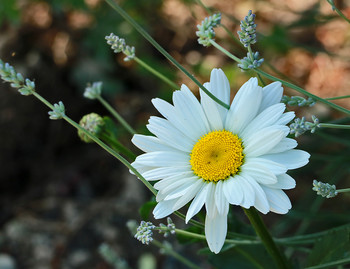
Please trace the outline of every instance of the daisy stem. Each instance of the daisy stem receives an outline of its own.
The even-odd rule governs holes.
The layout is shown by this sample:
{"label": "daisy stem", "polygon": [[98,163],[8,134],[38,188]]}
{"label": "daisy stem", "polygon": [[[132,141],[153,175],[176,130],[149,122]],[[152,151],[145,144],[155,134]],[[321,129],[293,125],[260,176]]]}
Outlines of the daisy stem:
{"label": "daisy stem", "polygon": [[186,265],[190,268],[195,269],[199,269],[202,268],[198,266],[193,263],[192,262],[181,255],[179,254],[170,247],[172,246],[168,246],[154,239],[151,243],[156,246],[160,248],[160,249],[165,252],[163,253],[169,255]]}
{"label": "daisy stem", "polygon": [[136,132],[124,119],[106,100],[105,102],[105,99],[99,95],[100,96],[97,96],[98,101],[114,116],[127,131],[132,135],[136,134]]}
{"label": "daisy stem", "polygon": [[350,95],[346,95],[344,96],[339,96],[335,97],[325,98],[325,100],[336,100],[341,99],[350,98]]}
{"label": "daisy stem", "polygon": [[[114,150],[107,145],[95,136],[82,127],[77,123],[68,117],[69,116],[64,115],[62,118],[74,127],[84,133],[91,139],[106,151],[117,159],[134,173],[153,194],[156,195],[157,193],[156,191],[150,183],[145,179],[143,177],[129,162]],[[33,92],[33,95],[39,100],[51,109],[53,110],[54,106],[44,98],[36,92]]]}
{"label": "daisy stem", "polygon": [[140,65],[148,71],[160,79],[174,89],[179,89],[180,87],[172,81],[152,67],[137,57],[136,56],[132,59],[134,60]]}
{"label": "daisy stem", "polygon": [[149,42],[165,57],[174,65],[196,84],[198,86],[211,98],[216,102],[225,108],[229,110],[230,106],[222,101],[216,97],[209,91],[193,76],[182,66],[163,48],[130,16],[113,0],[104,0],[116,11],[128,22]]}
{"label": "daisy stem", "polygon": [[350,22],[350,20],[336,7],[333,0],[327,0],[327,1],[332,7],[333,11],[336,11],[340,17],[347,21],[349,24]]}
{"label": "daisy stem", "polygon": [[319,127],[325,128],[329,128],[344,129],[350,129],[350,125],[333,124],[328,123],[319,123]]}
{"label": "daisy stem", "polygon": [[[257,73],[257,74],[267,78],[273,81],[278,81],[282,83],[282,84],[295,90],[307,96],[312,98],[317,101],[321,102],[337,110],[350,115],[350,110],[347,109],[337,105],[327,100],[313,94],[291,83],[278,78],[271,75],[265,72],[260,69],[257,68],[253,70]],[[238,63],[241,63],[241,60],[229,52],[214,41],[210,39],[210,43],[226,55]]]}
{"label": "daisy stem", "polygon": [[285,269],[289,268],[288,264],[287,263],[286,258],[281,252],[273,240],[261,218],[255,209],[255,208],[252,207],[248,209],[243,208],[243,209],[254,229],[256,233],[260,238],[269,253],[274,259],[279,269],[280,268],[285,268]]}

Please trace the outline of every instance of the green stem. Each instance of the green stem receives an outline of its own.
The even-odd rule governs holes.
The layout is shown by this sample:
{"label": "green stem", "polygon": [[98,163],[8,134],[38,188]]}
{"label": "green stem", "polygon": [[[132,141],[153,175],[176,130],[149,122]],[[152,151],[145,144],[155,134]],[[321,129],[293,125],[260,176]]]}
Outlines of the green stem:
{"label": "green stem", "polygon": [[323,103],[337,110],[350,115],[350,110],[344,108],[326,100],[320,97],[308,92],[300,87],[297,86],[293,84],[283,80],[275,77],[259,69],[254,69],[257,73],[265,77],[274,81],[279,81],[284,85],[293,89],[309,97],[311,97],[315,100]]}
{"label": "green stem", "polygon": [[[145,179],[143,177],[128,161],[115,151],[95,136],[93,135],[85,129],[65,115],[63,118],[66,121],[74,127],[82,132],[83,132],[91,139],[106,151],[117,159],[134,173],[143,183],[155,196],[157,192],[149,182]],[[33,95],[52,110],[54,109],[54,106],[50,103],[44,98],[40,95],[34,91]]]}
{"label": "green stem", "polygon": [[282,254],[273,240],[261,218],[255,209],[255,208],[252,207],[248,209],[243,208],[243,209],[254,229],[257,234],[258,235],[265,246],[267,251],[268,251],[271,256],[275,261],[279,269],[280,268],[285,268],[285,269],[289,268],[285,256]]}
{"label": "green stem", "polygon": [[345,96],[341,96],[326,98],[323,99],[327,100],[336,100],[341,99],[350,98],[350,95],[346,95]]}
{"label": "green stem", "polygon": [[307,269],[315,269],[330,268],[334,268],[336,266],[345,265],[349,263],[350,262],[350,258],[349,257],[347,258],[338,260],[327,263],[325,263],[318,265],[304,268]]}
{"label": "green stem", "polygon": [[[293,89],[309,97],[311,97],[315,100],[323,103],[337,110],[350,115],[350,110],[344,108],[335,104],[315,95],[308,92],[300,87],[297,86],[291,83],[275,77],[265,72],[260,69],[254,69],[255,72],[271,80],[275,81],[279,81],[284,85]],[[242,62],[241,61],[241,60],[229,52],[214,41],[210,39],[210,43],[226,55],[238,63]]]}
{"label": "green stem", "polygon": [[333,0],[327,0],[327,2],[331,5],[333,10],[337,12],[339,16],[345,20],[349,23],[350,23],[350,20],[336,7]]}
{"label": "green stem", "polygon": [[344,129],[350,129],[350,125],[333,124],[327,123],[319,123],[319,127],[326,128]]}
{"label": "green stem", "polygon": [[111,139],[110,136],[101,134],[101,140],[110,145],[112,148],[128,157],[129,159],[133,161],[135,160],[137,156],[131,150],[127,148],[123,145],[117,140],[115,139]]}
{"label": "green stem", "polygon": [[132,135],[136,134],[136,132],[124,119],[109,103],[105,101],[103,97],[99,96],[97,98],[106,109],[115,117],[128,132]]}
{"label": "green stem", "polygon": [[350,188],[345,188],[347,189],[338,189],[336,190],[339,194],[340,193],[350,192]]}
{"label": "green stem", "polygon": [[132,59],[134,60],[140,65],[146,69],[148,71],[160,79],[174,89],[179,89],[179,86],[169,79],[146,63],[137,57],[136,56]]}
{"label": "green stem", "polygon": [[240,59],[236,56],[231,53],[215,42],[214,40],[210,39],[210,43],[216,48],[226,55],[230,58],[237,62],[237,63],[241,63],[241,59]]}
{"label": "green stem", "polygon": [[171,247],[167,246],[156,240],[153,240],[152,243],[153,244],[163,250],[164,250],[165,254],[167,254],[173,257],[184,264],[190,268],[195,269],[200,269],[202,268],[198,266],[193,263],[181,255],[174,251]]}
{"label": "green stem", "polygon": [[149,42],[164,56],[181,71],[203,90],[206,94],[216,102],[227,109],[229,109],[230,106],[222,101],[216,97],[209,91],[194,77],[183,67],[164,49],[131,17],[113,0],[104,0],[115,10],[128,22]]}

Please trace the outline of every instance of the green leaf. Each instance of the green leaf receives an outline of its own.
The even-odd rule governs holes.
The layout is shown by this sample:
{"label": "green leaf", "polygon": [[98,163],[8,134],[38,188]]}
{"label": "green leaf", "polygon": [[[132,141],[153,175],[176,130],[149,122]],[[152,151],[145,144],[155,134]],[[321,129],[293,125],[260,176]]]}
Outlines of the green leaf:
{"label": "green leaf", "polygon": [[307,260],[307,266],[321,265],[322,264],[331,262],[349,257],[350,253],[350,227],[345,227],[340,230],[330,230],[330,232],[318,240],[320,241],[315,242],[314,247]]}
{"label": "green leaf", "polygon": [[149,201],[145,203],[140,207],[139,212],[140,215],[142,220],[149,220],[149,216],[151,212],[156,205],[157,204],[156,201]]}
{"label": "green leaf", "polygon": [[234,247],[232,248],[228,247],[226,252],[221,252],[218,254],[213,254],[209,256],[209,262],[218,268],[223,269],[239,268],[240,269],[266,269],[264,268],[275,269],[276,267],[274,262],[265,249],[262,245],[248,245],[244,246]]}

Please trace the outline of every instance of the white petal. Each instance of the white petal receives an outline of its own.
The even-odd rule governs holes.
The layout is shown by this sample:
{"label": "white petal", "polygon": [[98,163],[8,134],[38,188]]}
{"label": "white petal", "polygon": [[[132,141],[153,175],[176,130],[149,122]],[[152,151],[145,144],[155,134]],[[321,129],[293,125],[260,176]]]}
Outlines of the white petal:
{"label": "white petal", "polygon": [[152,116],[149,120],[149,124],[147,126],[148,130],[158,137],[161,141],[167,145],[175,148],[182,151],[189,152],[192,150],[194,143],[195,145],[195,140],[190,139],[181,132],[168,121],[164,119],[157,117]]}
{"label": "white petal", "polygon": [[136,158],[136,161],[144,165],[149,166],[159,167],[170,166],[168,167],[177,166],[184,166],[188,164],[189,162],[190,156],[187,154],[180,152],[168,152],[156,151],[158,152],[153,152],[147,153],[140,155]]}
{"label": "white petal", "polygon": [[194,199],[191,203],[188,209],[186,216],[186,221],[185,219],[186,225],[190,219],[200,211],[203,206],[207,196],[208,186],[210,184],[204,183]]}
{"label": "white petal", "polygon": [[262,155],[266,153],[279,143],[285,136],[285,130],[290,128],[284,126],[271,126],[273,127],[268,127],[261,130],[255,133],[247,138],[242,138],[244,147],[243,153],[247,156],[252,157],[256,157]]}
{"label": "white petal", "polygon": [[242,170],[240,174],[243,178],[247,175],[254,179],[256,182],[267,185],[269,184],[273,184],[277,182],[277,177],[268,169],[261,165],[255,163],[251,164],[250,165],[249,161],[244,163],[241,167]]}
{"label": "white petal", "polygon": [[205,234],[208,245],[211,251],[215,253],[219,253],[224,243],[226,237],[227,231],[227,213],[225,214],[220,214],[216,211],[213,218],[208,216],[210,215],[206,215],[205,224]]}
{"label": "white petal", "polygon": [[222,180],[221,180],[216,183],[215,197],[215,201],[217,208],[219,214],[222,214],[227,211],[227,206],[228,208],[229,204],[223,192],[223,187],[224,185]]}
{"label": "white petal", "polygon": [[177,198],[181,197],[180,196],[184,197],[193,187],[194,186],[198,185],[198,182],[202,182],[196,178],[185,178],[185,180],[182,180],[178,182],[175,182],[171,185],[166,188],[161,190],[162,193],[166,193],[166,198],[165,196],[164,200],[171,200]]}
{"label": "white petal", "polygon": [[249,123],[256,115],[260,105],[262,97],[262,89],[257,84],[257,80],[251,79],[243,85],[236,95],[233,101],[230,109],[227,115],[225,123],[225,129],[237,134],[241,132]]}
{"label": "white petal", "polygon": [[186,165],[186,166],[165,167],[161,167],[152,169],[142,173],[143,177],[149,181],[154,180],[158,180],[175,175],[185,176],[188,172],[193,172],[191,171],[191,167],[190,165]]}
{"label": "white petal", "polygon": [[[228,105],[230,104],[230,87],[229,82],[226,76],[222,70],[220,69],[213,69],[210,77],[211,93],[223,102]],[[221,105],[222,109],[226,109],[222,107]]]}
{"label": "white petal", "polygon": [[283,94],[283,90],[281,82],[274,82],[268,85],[263,88],[263,96],[262,101],[260,106],[259,111],[260,112],[264,110],[268,107],[275,104],[280,102]]}
{"label": "white petal", "polygon": [[158,151],[172,151],[175,149],[173,148],[168,146],[161,142],[158,138],[153,136],[149,136],[137,134],[135,134],[132,139],[132,143],[140,149],[145,152]]}
{"label": "white petal", "polygon": [[[200,88],[201,104],[202,106],[210,125],[212,131],[213,130],[222,130],[223,128],[223,121],[224,117],[220,115],[220,108],[217,106],[221,106],[218,104],[201,89]],[[210,84],[205,82],[204,87],[206,87],[209,91],[210,89]]]}
{"label": "white petal", "polygon": [[237,175],[233,176],[235,177],[231,177],[223,182],[223,191],[226,198],[229,203],[235,205],[240,205],[243,199],[243,191],[238,179],[241,176]]}
{"label": "white petal", "polygon": [[274,105],[267,108],[259,114],[251,121],[240,135],[242,137],[249,136],[258,131],[266,127],[273,125],[280,118],[282,114],[285,109],[285,104],[279,103]]}
{"label": "white petal", "polygon": [[207,195],[206,199],[205,204],[207,215],[210,215],[208,216],[213,217],[217,211],[216,205],[215,202],[215,192],[216,184],[212,183],[213,182],[208,182],[208,188]]}
{"label": "white petal", "polygon": [[178,173],[174,175],[167,177],[159,181],[154,184],[154,188],[158,190],[164,189],[168,187],[172,184],[186,179],[188,178],[192,178],[193,177],[193,173],[190,173],[193,171],[187,171],[189,172],[182,173]]}
{"label": "white petal", "polygon": [[279,175],[284,173],[288,170],[286,166],[277,162],[276,162],[259,157],[257,158],[247,158],[246,160],[247,164],[249,162],[250,165],[262,165],[276,175]]}
{"label": "white petal", "polygon": [[270,185],[267,186],[267,187],[275,189],[291,189],[295,188],[296,183],[294,179],[290,176],[287,174],[282,174],[277,176],[278,182],[274,184]]}
{"label": "white petal", "polygon": [[247,179],[241,176],[239,180],[239,182],[242,188],[243,192],[243,199],[240,205],[245,208],[249,208],[255,204],[255,192],[253,188]]}
{"label": "white petal", "polygon": [[177,112],[182,118],[182,120],[186,122],[189,127],[196,131],[196,137],[193,137],[194,140],[197,140],[202,135],[209,131],[209,124],[206,117],[204,112],[199,102],[193,94],[188,88],[188,87],[182,84],[181,91],[175,91],[173,94],[173,102]]}
{"label": "white petal", "polygon": [[157,204],[153,211],[154,218],[157,219],[163,218],[173,213],[174,212],[172,208],[177,201],[177,199],[172,200],[162,201]]}
{"label": "white petal", "polygon": [[187,190],[183,195],[175,204],[173,208],[174,212],[175,211],[179,209],[185,205],[196,196],[199,191],[204,183],[200,180],[198,179],[191,187],[187,189]]}
{"label": "white petal", "polygon": [[[137,161],[134,161],[134,162],[130,164],[141,174],[142,174],[151,170],[155,169],[157,167],[143,165],[143,164]],[[129,169],[129,172],[132,174],[134,174],[134,172]]]}
{"label": "white petal", "polygon": [[265,193],[259,184],[253,179],[249,177],[245,177],[253,188],[255,193],[255,200],[254,207],[261,212],[261,213],[266,214],[270,211],[269,210],[270,207]]}
{"label": "white petal", "polygon": [[309,161],[310,154],[304,151],[300,150],[293,149],[281,153],[271,154],[264,155],[259,157],[266,159],[279,163],[285,166],[289,169],[295,169],[303,166],[307,164]]}
{"label": "white petal", "polygon": [[288,197],[282,190],[276,189],[270,189],[269,187],[261,186],[265,192],[266,195],[270,205],[270,210],[273,212],[280,214],[285,214],[291,209],[291,205],[290,201]]}
{"label": "white petal", "polygon": [[274,153],[278,153],[283,152],[288,150],[293,149],[297,146],[297,141],[293,139],[289,138],[283,138],[279,143],[268,152],[270,154]]}
{"label": "white petal", "polygon": [[287,124],[294,119],[295,115],[295,112],[293,111],[289,111],[291,112],[287,112],[283,114],[280,118],[275,124],[278,125],[285,125]]}

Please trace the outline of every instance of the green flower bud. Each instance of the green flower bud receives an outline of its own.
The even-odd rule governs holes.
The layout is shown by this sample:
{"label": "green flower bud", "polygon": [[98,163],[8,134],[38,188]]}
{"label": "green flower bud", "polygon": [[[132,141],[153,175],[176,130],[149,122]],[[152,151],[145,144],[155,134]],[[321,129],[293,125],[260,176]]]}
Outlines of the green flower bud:
{"label": "green flower bud", "polygon": [[[104,125],[105,124],[103,118],[99,115],[95,113],[91,113],[82,117],[82,118],[79,123],[82,127],[92,134],[98,137],[99,137]],[[81,139],[83,141],[87,143],[91,143],[93,142],[83,131],[79,130],[78,131],[78,135]]]}

